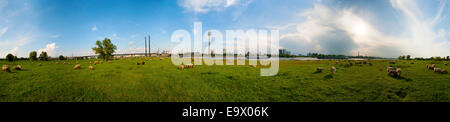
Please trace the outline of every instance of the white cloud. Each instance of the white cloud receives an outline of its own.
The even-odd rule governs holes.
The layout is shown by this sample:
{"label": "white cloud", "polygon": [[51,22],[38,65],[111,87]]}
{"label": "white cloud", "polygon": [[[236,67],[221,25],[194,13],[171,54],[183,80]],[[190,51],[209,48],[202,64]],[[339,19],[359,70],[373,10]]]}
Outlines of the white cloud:
{"label": "white cloud", "polygon": [[96,25],[92,27],[91,30],[93,31],[97,31],[97,26]]}
{"label": "white cloud", "polygon": [[134,45],[136,43],[133,41],[129,41],[128,45],[129,44],[130,45]]}
{"label": "white cloud", "polygon": [[17,55],[18,53],[19,48],[17,47],[14,48],[9,51],[10,54]]}
{"label": "white cloud", "polygon": [[178,4],[184,8],[185,8],[186,11],[197,13],[205,13],[210,11],[211,10],[215,10],[217,11],[225,9],[232,6],[236,5],[240,3],[247,4],[251,1],[249,0],[178,0]]}
{"label": "white cloud", "polygon": [[56,35],[58,34],[49,36],[51,38],[59,38],[60,36],[61,35]]}
{"label": "white cloud", "polygon": [[[276,29],[280,29],[280,45],[289,49],[295,50],[301,53],[306,53],[312,51],[316,51],[321,53],[340,54],[346,54],[355,55],[359,53],[363,55],[390,57],[394,57],[401,55],[410,54],[414,56],[428,56],[449,54],[445,47],[449,47],[448,43],[442,42],[426,41],[429,40],[434,40],[440,37],[445,37],[445,31],[441,29],[439,33],[434,32],[429,22],[419,19],[421,15],[419,8],[415,8],[416,4],[412,1],[390,0],[394,8],[398,9],[407,16],[408,25],[410,26],[411,36],[405,37],[387,35],[377,29],[378,26],[374,25],[367,19],[360,13],[369,14],[368,12],[360,10],[356,12],[355,8],[344,8],[342,9],[332,8],[319,4],[317,4],[312,8],[306,10],[299,14],[307,19],[303,22],[286,24],[281,26],[268,26],[268,28]],[[435,17],[433,21],[437,21],[441,17]],[[440,11],[436,16],[442,16]]]}
{"label": "white cloud", "polygon": [[1,29],[0,30],[0,37],[1,37],[7,32],[8,28],[9,27],[5,27]]}
{"label": "white cloud", "polygon": [[46,48],[40,49],[38,51],[39,54],[38,55],[43,51],[47,52],[48,56],[56,56],[56,51],[55,53],[56,49],[57,48],[59,47],[55,45],[57,44],[55,43],[51,43],[49,44],[48,45],[47,43]]}

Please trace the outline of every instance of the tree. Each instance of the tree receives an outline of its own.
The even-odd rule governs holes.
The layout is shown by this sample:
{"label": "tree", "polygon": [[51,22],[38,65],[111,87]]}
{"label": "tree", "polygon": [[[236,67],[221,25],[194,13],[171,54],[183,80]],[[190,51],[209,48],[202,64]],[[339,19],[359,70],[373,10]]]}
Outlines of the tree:
{"label": "tree", "polygon": [[9,61],[14,61],[14,56],[11,54],[7,54],[6,58],[8,62]]}
{"label": "tree", "polygon": [[407,60],[411,60],[411,55],[407,55],[406,58]]}
{"label": "tree", "polygon": [[47,61],[49,57],[48,58],[47,52],[44,51],[43,50],[39,56],[39,60],[46,61]]}
{"label": "tree", "polygon": [[447,56],[446,59],[449,60],[450,60],[450,56]]}
{"label": "tree", "polygon": [[111,58],[113,53],[114,53],[117,48],[114,44],[112,44],[111,40],[107,38],[106,37],[103,41],[97,40],[96,43],[97,47],[93,47],[92,49],[95,53],[99,55],[99,58],[106,59],[107,59]]}
{"label": "tree", "polygon": [[29,60],[33,61],[36,60],[37,60],[37,52],[35,51],[31,51],[33,52],[30,52],[29,56]]}
{"label": "tree", "polygon": [[59,60],[65,60],[65,57],[62,55],[60,55],[59,58]]}

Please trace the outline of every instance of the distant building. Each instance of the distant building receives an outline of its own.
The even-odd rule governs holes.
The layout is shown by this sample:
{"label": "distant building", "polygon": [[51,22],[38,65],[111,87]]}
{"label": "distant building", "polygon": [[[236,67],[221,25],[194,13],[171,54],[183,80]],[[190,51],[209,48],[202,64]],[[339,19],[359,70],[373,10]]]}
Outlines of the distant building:
{"label": "distant building", "polygon": [[290,52],[285,49],[279,49],[279,55],[290,55]]}

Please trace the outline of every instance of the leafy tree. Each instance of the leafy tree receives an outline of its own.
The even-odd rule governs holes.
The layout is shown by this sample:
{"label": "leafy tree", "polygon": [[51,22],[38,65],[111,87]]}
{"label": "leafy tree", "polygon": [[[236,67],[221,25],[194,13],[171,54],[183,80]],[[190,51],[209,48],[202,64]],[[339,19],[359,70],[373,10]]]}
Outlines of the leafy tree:
{"label": "leafy tree", "polygon": [[449,60],[450,60],[450,56],[447,56],[446,59]]}
{"label": "leafy tree", "polygon": [[14,61],[14,56],[11,54],[7,54],[6,58],[8,62],[9,61]]}
{"label": "leafy tree", "polygon": [[36,60],[37,60],[37,52],[35,51],[31,51],[33,52],[30,52],[29,56],[29,60],[33,61]]}
{"label": "leafy tree", "polygon": [[47,56],[47,52],[44,51],[43,50],[39,56],[39,60],[46,61],[49,59],[48,54]]}
{"label": "leafy tree", "polygon": [[407,55],[406,58],[407,60],[411,60],[411,55]]}
{"label": "leafy tree", "polygon": [[103,41],[97,40],[96,43],[97,47],[93,47],[92,49],[95,53],[99,55],[99,58],[106,59],[107,59],[111,58],[113,53],[114,53],[117,48],[114,44],[112,44],[111,40],[107,38],[106,37]]}
{"label": "leafy tree", "polygon": [[59,58],[59,60],[65,60],[65,57],[62,55],[60,55]]}

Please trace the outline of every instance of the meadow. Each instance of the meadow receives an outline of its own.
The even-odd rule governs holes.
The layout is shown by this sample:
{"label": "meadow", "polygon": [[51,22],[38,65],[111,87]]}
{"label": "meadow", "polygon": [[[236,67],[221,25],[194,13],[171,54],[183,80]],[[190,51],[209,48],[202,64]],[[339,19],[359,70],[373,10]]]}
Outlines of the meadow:
{"label": "meadow", "polygon": [[[450,63],[450,61],[428,61],[398,60],[393,66],[403,69],[402,77],[394,77],[387,75],[386,68],[390,65],[388,60],[375,60],[369,61],[374,65],[362,64],[355,64],[351,66],[345,61],[341,60],[337,65],[335,60],[305,61],[280,61],[279,75],[268,77],[260,77],[260,66],[256,67],[232,65],[197,66],[193,69],[179,70],[177,66],[173,65],[169,58],[163,60],[153,57],[151,61],[140,58],[128,58],[111,61],[113,62],[94,65],[88,63],[96,60],[42,61],[22,61],[12,62],[0,61],[0,65],[7,64],[11,66],[19,64],[24,68],[20,72],[12,69],[11,72],[0,71],[0,102],[450,102],[450,74],[440,74],[426,68],[426,64],[436,63],[437,67],[449,70],[450,66],[445,66],[444,63]],[[330,66],[335,66],[337,70],[336,75],[330,75]],[[72,69],[77,62],[81,64],[81,69],[76,70]],[[320,73],[315,72],[317,67],[323,67],[324,71]],[[69,62],[72,64],[54,64],[57,62]],[[146,65],[139,65],[135,63],[146,61]],[[94,70],[89,70],[88,65],[94,66]],[[38,66],[39,62],[43,66]]]}

